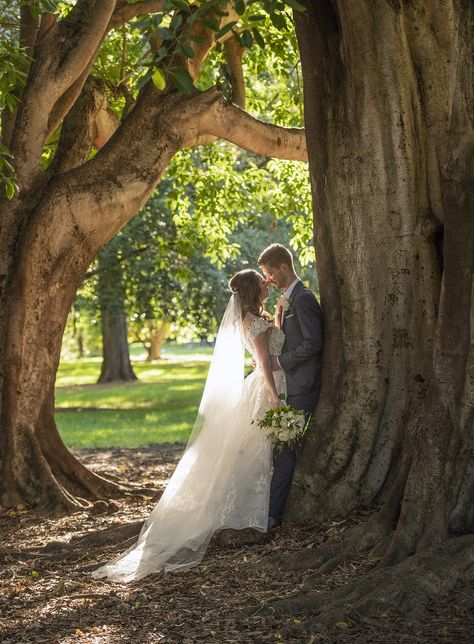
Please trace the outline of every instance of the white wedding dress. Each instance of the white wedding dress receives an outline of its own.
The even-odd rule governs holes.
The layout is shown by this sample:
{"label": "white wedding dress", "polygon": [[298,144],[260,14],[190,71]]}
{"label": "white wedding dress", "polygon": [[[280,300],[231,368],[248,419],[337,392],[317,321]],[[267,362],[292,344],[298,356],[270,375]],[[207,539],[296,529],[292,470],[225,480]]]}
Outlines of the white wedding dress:
{"label": "white wedding dress", "polygon": [[[271,397],[265,385],[262,372],[258,366],[244,381],[244,346],[254,355],[254,339],[269,328],[269,347],[271,355],[280,355],[284,340],[284,333],[262,318],[248,313],[242,321],[239,295],[235,293],[231,298],[220,327],[196,422],[186,449],[162,496],[145,523],[135,545],[112,561],[91,573],[96,578],[105,577],[112,581],[127,582],[140,579],[153,572],[190,568],[202,560],[213,533],[224,528],[240,529],[251,527],[261,531],[267,531],[270,483],[272,472],[272,445],[253,419],[261,418],[270,407]],[[286,385],[283,371],[273,372],[278,393],[286,394]]]}

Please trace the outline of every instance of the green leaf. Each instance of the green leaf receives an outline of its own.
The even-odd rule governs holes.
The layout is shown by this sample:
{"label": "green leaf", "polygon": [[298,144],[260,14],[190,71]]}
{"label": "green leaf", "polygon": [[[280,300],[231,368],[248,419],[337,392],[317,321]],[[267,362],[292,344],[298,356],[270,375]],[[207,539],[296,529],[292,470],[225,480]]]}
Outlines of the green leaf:
{"label": "green leaf", "polygon": [[1,144],[0,145],[0,153],[6,156],[8,156],[12,158],[13,156],[9,149],[5,146]]}
{"label": "green leaf", "polygon": [[189,34],[191,35],[186,35],[186,39],[190,41],[195,42],[199,44],[203,44],[205,41],[206,40],[202,37],[197,35],[193,35]]}
{"label": "green leaf", "polygon": [[171,0],[170,5],[180,9],[181,10],[185,12],[190,13],[191,12],[191,8],[186,0]]}
{"label": "green leaf", "polygon": [[175,38],[175,34],[168,28],[164,27],[159,27],[157,30],[158,35],[165,40],[171,40]]}
{"label": "green leaf", "polygon": [[306,11],[306,7],[300,3],[296,0],[285,0],[285,3],[294,9],[294,10],[304,12]]}
{"label": "green leaf", "polygon": [[182,68],[176,68],[172,73],[172,77],[173,83],[175,87],[184,93],[189,94],[193,91],[193,81],[189,73],[186,69]]}
{"label": "green leaf", "polygon": [[241,44],[245,47],[249,49],[252,47],[253,42],[253,38],[251,33],[247,30],[245,30],[241,35]]}
{"label": "green leaf", "polygon": [[232,29],[237,23],[237,21],[232,21],[228,23],[217,32],[214,37],[215,40],[219,40],[221,38]]}
{"label": "green leaf", "polygon": [[194,58],[194,51],[191,46],[185,43],[181,42],[178,43],[178,48],[179,50],[183,55],[184,56],[188,58]]}
{"label": "green leaf", "polygon": [[257,28],[252,28],[252,33],[256,42],[261,48],[265,48],[265,42],[260,32]]}
{"label": "green leaf", "polygon": [[151,70],[148,70],[147,72],[138,79],[136,86],[139,91],[148,81],[149,81],[152,76],[152,74]]}
{"label": "green leaf", "polygon": [[157,68],[153,73],[152,77],[152,81],[156,88],[162,91],[165,89],[166,85],[166,80],[164,74],[161,70]]}
{"label": "green leaf", "polygon": [[7,168],[10,172],[14,173],[15,170],[13,165],[5,158],[4,158],[0,160],[0,167],[3,166]]}
{"label": "green leaf", "polygon": [[172,18],[170,24],[170,29],[174,31],[174,33],[181,24],[182,24],[183,20],[183,15],[179,13],[175,13]]}
{"label": "green leaf", "polygon": [[219,31],[219,23],[214,19],[208,19],[210,18],[204,19],[204,17],[201,21],[203,25],[217,32]]}
{"label": "green leaf", "polygon": [[235,9],[239,15],[243,15],[245,11],[245,4],[244,0],[235,0],[234,4],[235,8]]}
{"label": "green leaf", "polygon": [[272,12],[270,16],[271,21],[276,28],[280,30],[284,30],[286,27],[286,21],[283,14],[276,12]]}
{"label": "green leaf", "polygon": [[[160,47],[153,58],[152,65],[157,65],[163,58],[167,56],[169,50],[165,47]],[[143,64],[146,66],[146,63]]]}
{"label": "green leaf", "polygon": [[16,184],[12,181],[8,179],[5,183],[5,189],[7,198],[10,200],[14,197],[15,193]]}

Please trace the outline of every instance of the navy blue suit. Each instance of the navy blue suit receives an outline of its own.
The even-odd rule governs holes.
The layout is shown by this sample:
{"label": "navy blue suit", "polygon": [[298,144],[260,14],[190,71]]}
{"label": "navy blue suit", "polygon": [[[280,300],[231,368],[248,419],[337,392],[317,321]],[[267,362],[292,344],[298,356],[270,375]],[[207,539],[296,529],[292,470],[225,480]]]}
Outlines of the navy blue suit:
{"label": "navy blue suit", "polygon": [[[319,398],[321,381],[321,361],[323,345],[321,310],[315,295],[299,281],[292,290],[289,300],[290,306],[283,315],[282,328],[285,334],[285,341],[279,361],[286,375],[287,387],[287,402],[295,408],[312,413]],[[291,449],[273,453],[274,469],[271,483],[269,515],[277,520],[281,519],[290,488],[296,461],[296,452]]]}

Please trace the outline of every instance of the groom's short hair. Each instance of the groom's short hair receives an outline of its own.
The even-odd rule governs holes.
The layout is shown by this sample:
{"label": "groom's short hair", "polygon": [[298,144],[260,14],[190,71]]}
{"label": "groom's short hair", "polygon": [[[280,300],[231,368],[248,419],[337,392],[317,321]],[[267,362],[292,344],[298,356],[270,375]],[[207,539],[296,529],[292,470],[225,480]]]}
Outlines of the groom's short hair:
{"label": "groom's short hair", "polygon": [[292,253],[287,248],[280,244],[274,243],[265,249],[260,255],[257,262],[259,266],[267,266],[277,268],[285,263],[293,270],[294,270]]}

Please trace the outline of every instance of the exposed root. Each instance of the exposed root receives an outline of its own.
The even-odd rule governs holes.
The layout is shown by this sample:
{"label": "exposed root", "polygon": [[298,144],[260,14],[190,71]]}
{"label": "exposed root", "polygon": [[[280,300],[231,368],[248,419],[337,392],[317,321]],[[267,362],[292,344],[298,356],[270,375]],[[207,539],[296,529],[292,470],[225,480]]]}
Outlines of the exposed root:
{"label": "exposed root", "polygon": [[323,542],[319,547],[301,550],[290,554],[283,554],[277,553],[265,558],[255,567],[262,570],[276,569],[297,570],[318,569],[322,572],[327,573],[345,561],[350,560],[363,551],[368,551],[387,538],[389,531],[382,515],[377,512],[366,522],[350,527],[342,533]]}
{"label": "exposed root", "polygon": [[145,488],[138,489],[120,482],[115,482],[109,477],[93,472],[83,465],[67,448],[60,437],[48,399],[48,404],[41,417],[37,433],[41,447],[41,451],[51,470],[62,486],[74,493],[85,497],[90,501],[102,500],[133,494],[150,496],[150,491]]}
{"label": "exposed root", "polygon": [[138,536],[139,533],[144,522],[143,520],[139,520],[124,525],[112,526],[103,530],[91,532],[81,536],[71,538],[70,544],[75,546],[94,545],[106,545],[120,543],[127,539]]}
{"label": "exposed root", "polygon": [[273,603],[264,611],[293,614],[317,614],[319,620],[328,627],[332,627],[339,621],[353,617],[378,617],[385,613],[399,613],[412,619],[420,617],[431,600],[450,591],[458,581],[468,581],[474,579],[474,535],[468,535],[450,539],[437,546],[421,552],[390,568],[377,569],[347,586],[325,593],[313,591],[303,596]]}
{"label": "exposed root", "polygon": [[134,495],[159,498],[155,490],[115,482],[88,469],[66,448],[60,437],[53,419],[49,419],[49,423],[41,424],[37,432],[26,429],[22,437],[25,445],[24,452],[29,456],[17,460],[14,455],[5,454],[5,470],[0,502],[5,508],[29,507],[31,513],[40,516],[44,514],[53,515],[68,514],[89,509],[94,515],[108,512],[117,508],[111,498]]}

